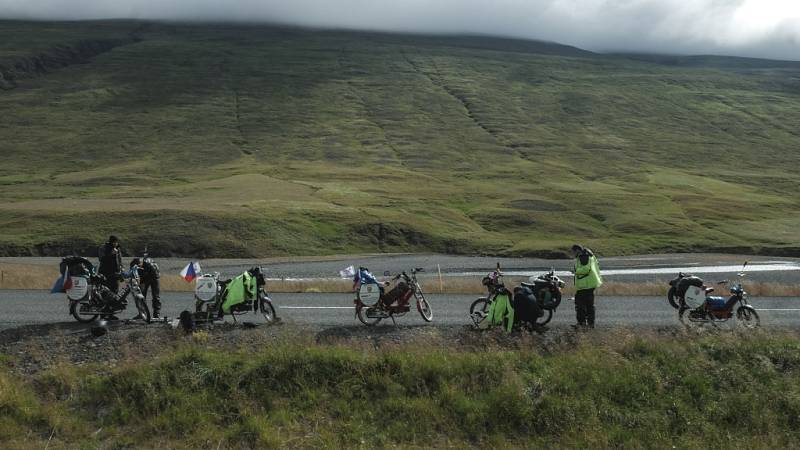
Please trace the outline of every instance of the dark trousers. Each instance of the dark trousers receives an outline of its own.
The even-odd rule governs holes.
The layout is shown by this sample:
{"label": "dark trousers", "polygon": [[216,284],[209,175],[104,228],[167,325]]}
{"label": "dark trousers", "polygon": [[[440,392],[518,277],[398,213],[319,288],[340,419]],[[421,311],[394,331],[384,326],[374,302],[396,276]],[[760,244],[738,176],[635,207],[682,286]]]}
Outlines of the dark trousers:
{"label": "dark trousers", "polygon": [[143,280],[141,284],[142,292],[146,300],[146,298],[149,290],[151,290],[152,296],[152,311],[154,315],[160,313],[161,306],[160,295],[160,282],[158,278],[154,280]]}
{"label": "dark trousers", "polygon": [[575,304],[577,323],[580,325],[587,325],[590,327],[594,327],[595,321],[594,289],[578,290],[575,295]]}
{"label": "dark trousers", "polygon": [[116,274],[102,274],[105,278],[103,284],[109,288],[114,294],[117,294],[119,290],[119,280]]}

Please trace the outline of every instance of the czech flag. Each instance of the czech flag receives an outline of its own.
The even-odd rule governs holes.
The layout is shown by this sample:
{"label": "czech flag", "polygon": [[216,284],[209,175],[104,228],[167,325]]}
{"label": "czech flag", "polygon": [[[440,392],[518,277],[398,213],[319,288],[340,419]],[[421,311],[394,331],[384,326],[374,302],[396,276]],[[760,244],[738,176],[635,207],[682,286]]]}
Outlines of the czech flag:
{"label": "czech flag", "polygon": [[56,281],[54,285],[51,290],[51,293],[63,293],[72,288],[73,284],[70,276],[69,275],[69,269],[67,268],[61,276]]}
{"label": "czech flag", "polygon": [[181,270],[180,275],[182,278],[188,282],[191,282],[201,274],[201,268],[199,262],[191,262]]}

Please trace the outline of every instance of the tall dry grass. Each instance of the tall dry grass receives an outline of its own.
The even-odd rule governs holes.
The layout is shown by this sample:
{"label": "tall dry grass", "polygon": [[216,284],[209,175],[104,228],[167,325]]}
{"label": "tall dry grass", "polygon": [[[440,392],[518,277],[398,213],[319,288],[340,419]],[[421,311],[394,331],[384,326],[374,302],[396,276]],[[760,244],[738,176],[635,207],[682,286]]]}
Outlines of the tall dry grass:
{"label": "tall dry grass", "polygon": [[[26,264],[0,263],[0,289],[50,289],[59,276],[57,267]],[[268,287],[269,292],[286,293],[351,293],[352,281],[344,279],[286,279],[284,280],[269,280]],[[419,280],[424,292],[434,294],[469,294],[478,295],[485,294],[486,290],[479,277],[451,277],[421,276]],[[665,282],[650,281],[638,282],[622,282],[608,281],[598,290],[597,295],[620,296],[666,296],[667,286]],[[800,296],[800,285],[759,282],[745,282],[745,288],[751,296],[792,297]],[[162,291],[191,292],[194,288],[194,283],[190,283],[175,275],[162,274],[161,287]],[[527,281],[526,277],[506,277],[504,281],[507,287],[517,286],[523,281]],[[574,288],[568,285],[564,290],[564,296],[574,295]],[[720,295],[725,295],[727,291],[724,286],[716,288]]]}

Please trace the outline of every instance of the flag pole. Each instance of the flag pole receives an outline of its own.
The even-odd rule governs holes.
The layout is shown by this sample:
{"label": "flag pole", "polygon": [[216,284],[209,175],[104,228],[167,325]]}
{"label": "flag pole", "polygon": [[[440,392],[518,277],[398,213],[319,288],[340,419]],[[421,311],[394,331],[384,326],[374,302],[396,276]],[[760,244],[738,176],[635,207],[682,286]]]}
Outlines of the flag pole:
{"label": "flag pole", "polygon": [[439,277],[440,293],[442,293],[444,292],[443,285],[443,281],[440,264],[437,264],[438,274]]}

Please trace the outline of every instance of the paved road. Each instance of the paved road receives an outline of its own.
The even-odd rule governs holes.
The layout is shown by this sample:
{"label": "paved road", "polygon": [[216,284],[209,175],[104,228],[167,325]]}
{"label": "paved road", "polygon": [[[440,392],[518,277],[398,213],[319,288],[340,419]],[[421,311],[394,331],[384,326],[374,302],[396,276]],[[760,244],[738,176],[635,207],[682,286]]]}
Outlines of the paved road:
{"label": "paved road", "polygon": [[[273,299],[280,318],[288,323],[309,324],[334,327],[353,325],[357,323],[352,302],[352,296],[348,294],[274,294]],[[50,294],[45,291],[28,291],[0,290],[0,303],[3,307],[3,313],[0,319],[0,328],[11,328],[25,324],[67,322],[74,320],[68,314],[67,300],[63,294]],[[677,314],[662,297],[602,297],[597,299],[597,321],[599,325],[626,326],[666,326],[678,324]],[[750,303],[760,311],[762,325],[766,327],[800,327],[800,299],[788,298],[753,298]],[[473,295],[429,295],[434,313],[434,321],[431,325],[465,325],[470,323],[467,312],[470,304],[477,297]],[[192,294],[168,292],[163,297],[164,314],[175,318],[182,310],[194,308]],[[564,325],[574,323],[574,313],[571,302],[565,301],[552,320],[554,325]],[[418,325],[426,324],[413,309],[408,315],[397,319],[398,324]],[[258,321],[259,317],[247,315],[241,320]],[[124,318],[135,315],[131,312],[120,316]]]}
{"label": "paved road", "polygon": [[[393,274],[416,267],[423,267],[430,273],[436,273],[439,267],[445,276],[464,274],[479,278],[493,269],[498,261],[506,272],[542,273],[552,267],[559,271],[570,271],[573,265],[572,260],[562,259],[549,260],[537,258],[507,258],[429,254],[404,254],[400,255],[368,255],[250,259],[211,259],[201,261],[202,269],[209,272],[216,271],[227,277],[235,276],[250,267],[257,265],[265,267],[269,278],[324,278],[337,277],[338,271],[350,265],[369,267],[377,276],[388,270]],[[600,257],[604,277],[611,281],[631,282],[652,281],[663,282],[673,278],[679,270],[691,272],[710,280],[719,280],[733,277],[744,261],[751,261],[752,271],[747,272],[750,282],[774,282],[786,284],[800,284],[800,264],[797,258],[719,254],[665,254],[655,255],[612,257]],[[45,257],[12,258],[0,256],[0,263],[39,264],[57,268],[60,258]],[[188,258],[157,258],[163,274],[176,274],[188,263]]]}

